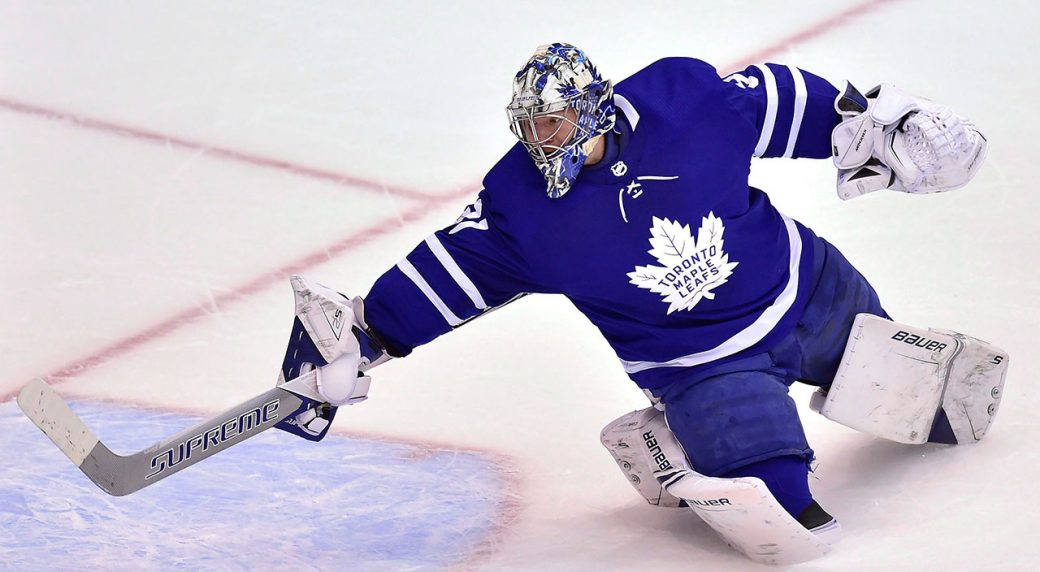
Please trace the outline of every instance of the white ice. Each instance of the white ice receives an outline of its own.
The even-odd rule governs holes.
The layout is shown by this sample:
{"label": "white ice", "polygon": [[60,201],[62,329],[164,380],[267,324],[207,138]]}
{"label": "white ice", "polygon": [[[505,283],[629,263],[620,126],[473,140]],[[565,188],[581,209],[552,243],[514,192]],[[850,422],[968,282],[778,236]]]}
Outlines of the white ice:
{"label": "white ice", "polygon": [[[104,400],[141,405],[145,421],[157,411],[214,412],[269,388],[281,359],[293,309],[286,275],[297,270],[344,291],[363,295],[374,279],[432,231],[454,220],[491,164],[512,144],[503,113],[513,72],[538,44],[564,39],[584,47],[605,74],[619,79],[659,57],[689,54],[728,69],[757,55],[865,88],[883,80],[940,101],[974,119],[991,141],[988,162],[968,189],[927,198],[881,193],[845,203],[836,199],[828,161],[760,161],[752,178],[784,210],[836,244],[872,280],[889,312],[906,323],[959,330],[1003,346],[1012,356],[1004,403],[991,433],[977,447],[907,447],[867,437],[804,411],[803,418],[820,463],[812,485],[818,500],[842,521],[846,537],[830,555],[803,570],[1040,570],[1040,547],[1032,539],[1040,503],[1035,344],[1040,318],[1038,199],[1029,168],[1038,155],[1037,5],[1026,1],[991,3],[933,0],[649,3],[621,2],[355,2],[99,3],[7,2],[0,6],[0,395],[8,400],[29,377],[51,375],[59,392],[88,403]],[[489,477],[511,483],[509,511],[448,566],[500,569],[754,569],[688,512],[650,508],[635,496],[597,440],[602,425],[646,402],[592,326],[561,297],[530,297],[378,369],[369,402],[340,412],[336,434],[486,454]],[[285,519],[242,532],[256,537],[247,553],[181,519],[184,545],[225,559],[226,568],[264,569],[266,536],[284,535]],[[36,457],[1,449],[0,503],[49,465],[19,463]],[[114,541],[78,522],[51,532],[81,542],[84,567]],[[368,564],[386,567],[439,567],[400,559],[390,550]],[[282,447],[282,455],[313,454],[303,441]],[[340,540],[345,561],[359,549],[348,534]],[[368,509],[378,513],[394,501],[380,494]],[[357,519],[362,502],[343,505],[344,518]],[[817,23],[862,5],[814,34]],[[180,474],[156,486],[176,492]],[[809,390],[796,387],[792,394],[805,406]],[[257,504],[273,501],[250,484]],[[25,447],[50,447],[40,434]],[[437,511],[432,501],[414,510]]]}

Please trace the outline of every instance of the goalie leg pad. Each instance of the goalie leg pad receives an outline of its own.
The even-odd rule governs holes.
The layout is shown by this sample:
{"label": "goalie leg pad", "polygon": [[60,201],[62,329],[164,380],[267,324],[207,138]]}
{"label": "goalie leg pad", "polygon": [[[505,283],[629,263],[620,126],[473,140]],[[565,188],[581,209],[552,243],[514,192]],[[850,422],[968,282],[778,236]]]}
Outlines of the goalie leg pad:
{"label": "goalie leg pad", "polygon": [[819,558],[827,553],[840,534],[840,527],[836,520],[831,519],[810,531],[788,513],[773,496],[762,480],[754,477],[728,478],[707,477],[691,471],[658,472],[666,490],[672,495],[685,500],[694,511],[732,547],[756,562],[774,565],[787,565]]}
{"label": "goalie leg pad", "polygon": [[685,502],[668,493],[654,477],[655,471],[689,467],[680,446],[666,425],[664,416],[658,409],[650,408],[628,413],[608,424],[601,432],[600,439],[627,479],[651,506],[674,507],[686,506]]}
{"label": "goalie leg pad", "polygon": [[999,407],[1009,360],[1007,353],[989,343],[956,332],[916,328],[867,314],[859,314],[855,321],[836,376],[830,387],[814,394],[811,407],[830,419],[847,426],[879,437],[907,444],[920,444],[928,441],[952,444],[977,442],[985,435]]}
{"label": "goalie leg pad", "polygon": [[786,565],[817,558],[827,553],[831,544],[840,536],[840,525],[813,502],[803,515],[812,524],[806,524],[791,516],[760,479],[755,477],[725,478],[706,477],[692,470],[682,448],[668,427],[661,411],[653,407],[629,413],[608,424],[601,433],[601,441],[633,486],[651,505],[669,507],[689,507],[730,545],[753,560],[767,564]]}

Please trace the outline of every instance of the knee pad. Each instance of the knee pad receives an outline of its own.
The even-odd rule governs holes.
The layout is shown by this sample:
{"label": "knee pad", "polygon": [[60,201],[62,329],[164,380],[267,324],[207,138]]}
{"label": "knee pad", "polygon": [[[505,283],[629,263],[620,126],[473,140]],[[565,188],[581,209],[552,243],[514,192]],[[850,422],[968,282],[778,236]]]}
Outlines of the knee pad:
{"label": "knee pad", "polygon": [[819,390],[813,397],[810,407],[831,420],[878,437],[909,444],[932,442],[956,444],[977,442],[985,435],[999,407],[1009,360],[1007,353],[989,343],[956,332],[915,328],[867,314],[859,314],[856,318],[835,379],[829,388]]}

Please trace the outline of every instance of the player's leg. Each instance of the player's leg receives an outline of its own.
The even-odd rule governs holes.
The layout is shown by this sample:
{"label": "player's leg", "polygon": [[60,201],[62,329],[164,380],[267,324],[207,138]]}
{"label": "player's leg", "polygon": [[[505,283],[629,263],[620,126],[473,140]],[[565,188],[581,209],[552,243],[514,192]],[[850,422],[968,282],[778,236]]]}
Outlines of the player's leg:
{"label": "player's leg", "polygon": [[[629,413],[608,424],[601,433],[601,440],[629,481],[651,505],[665,507],[687,507],[686,501],[670,494],[656,479],[655,474],[675,469],[694,470],[668,426],[661,410],[651,407]],[[814,503],[808,484],[809,463],[803,455],[787,455],[767,459],[739,467],[719,476],[724,478],[754,477],[763,481],[781,506],[790,514],[799,518]],[[812,522],[810,529],[821,523]]]}
{"label": "player's leg", "polygon": [[985,342],[956,332],[922,329],[890,321],[870,284],[833,246],[818,238],[816,245],[819,269],[815,291],[796,330],[794,345],[802,356],[798,378],[822,388],[814,397],[811,407],[831,419],[870,434],[905,443],[939,442],[949,444],[975,442],[982,438],[999,406],[1008,362],[1007,352]]}
{"label": "player's leg", "polygon": [[[770,456],[746,463],[723,461],[738,466],[717,476],[707,476],[692,465],[665,420],[665,414],[653,407],[625,415],[605,428],[601,438],[628,479],[651,504],[662,506],[689,506],[734,548],[756,561],[774,564],[789,564],[819,557],[826,553],[840,530],[836,522],[813,501],[808,491],[807,474],[807,455],[812,455],[802,437],[794,437],[792,449],[799,451],[797,455]],[[716,450],[705,452],[694,444],[684,444],[704,460],[718,457]],[[715,390],[694,393],[682,392],[692,399],[700,399]],[[664,409],[677,409],[683,404],[681,395]],[[729,405],[716,410],[720,416],[728,416]],[[758,450],[752,443],[752,457],[760,457]],[[728,448],[739,453],[742,447],[738,444]],[[716,436],[712,441],[726,440],[726,436]],[[766,423],[775,428],[785,423]],[[767,449],[773,442],[762,444],[758,444]],[[741,432],[746,437],[756,431]]]}
{"label": "player's leg", "polygon": [[767,370],[731,371],[681,386],[666,388],[660,395],[668,425],[682,446],[694,469],[707,476],[722,476],[736,469],[774,457],[794,456],[807,461],[812,459],[813,453],[807,442],[795,404],[788,393],[788,387],[779,372]]}
{"label": "player's leg", "polygon": [[[709,479],[684,479],[668,483],[667,490],[677,497],[687,499],[703,519],[724,536],[729,543],[752,559],[772,563],[789,563],[821,557],[840,536],[840,526],[813,498],[808,482],[809,466],[814,454],[808,443],[794,402],[788,394],[789,377],[786,356],[770,354],[771,367],[745,371],[731,371],[701,380],[684,388],[669,388],[661,394],[668,425],[681,445],[695,471]],[[762,356],[755,357],[725,365],[720,369],[729,370],[758,363]],[[741,507],[730,512],[710,503],[727,499]],[[755,524],[756,519],[770,524]]]}
{"label": "player's leg", "polygon": [[890,440],[911,444],[933,443],[958,444],[978,442],[985,435],[999,407],[1009,360],[1006,352],[984,341],[954,332],[916,328],[862,313],[856,320],[833,383],[817,392],[810,407],[830,419],[864,432]]}
{"label": "player's leg", "polygon": [[816,273],[813,293],[791,339],[797,348],[797,355],[792,355],[791,374],[800,381],[819,386],[829,385],[834,378],[856,316],[862,312],[889,319],[874,288],[838,249],[822,238],[817,238],[814,243]]}
{"label": "player's leg", "polygon": [[779,504],[790,514],[800,521],[802,516],[814,502],[808,483],[809,463],[803,456],[788,455],[786,456],[774,457],[739,467],[719,476],[725,478],[754,477],[762,480]]}

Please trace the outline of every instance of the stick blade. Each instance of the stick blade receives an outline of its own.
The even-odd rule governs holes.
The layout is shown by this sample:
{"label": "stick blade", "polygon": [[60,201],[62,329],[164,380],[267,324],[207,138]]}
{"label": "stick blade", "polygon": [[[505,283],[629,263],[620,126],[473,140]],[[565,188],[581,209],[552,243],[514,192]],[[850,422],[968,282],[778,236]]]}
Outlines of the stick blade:
{"label": "stick blade", "polygon": [[17,403],[24,413],[77,467],[81,467],[84,461],[100,442],[97,437],[68,406],[62,398],[47,384],[39,378],[32,380],[23,387],[17,398]]}

